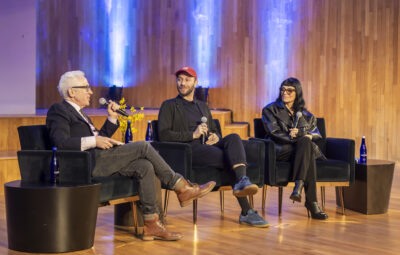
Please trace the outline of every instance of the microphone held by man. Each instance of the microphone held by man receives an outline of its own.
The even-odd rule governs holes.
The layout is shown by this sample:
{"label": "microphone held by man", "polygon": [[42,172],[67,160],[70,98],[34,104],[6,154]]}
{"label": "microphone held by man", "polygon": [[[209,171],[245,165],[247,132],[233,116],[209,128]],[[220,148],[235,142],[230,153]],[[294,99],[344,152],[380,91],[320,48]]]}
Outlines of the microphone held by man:
{"label": "microphone held by man", "polygon": [[[114,111],[117,112],[117,113],[126,117],[130,116],[125,112],[125,111],[121,109],[118,109]],[[100,98],[99,101],[100,104],[106,106],[110,105],[109,104],[105,98]]]}

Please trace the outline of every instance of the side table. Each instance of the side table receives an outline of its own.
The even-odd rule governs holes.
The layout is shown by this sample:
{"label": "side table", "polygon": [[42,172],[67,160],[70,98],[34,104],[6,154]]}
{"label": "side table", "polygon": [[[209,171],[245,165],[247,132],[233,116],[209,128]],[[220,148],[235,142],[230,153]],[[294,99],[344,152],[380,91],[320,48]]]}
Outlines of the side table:
{"label": "side table", "polygon": [[5,195],[8,241],[9,249],[26,252],[45,253],[54,253],[76,251],[90,248],[93,246],[97,215],[100,188],[100,184],[78,185],[74,186],[42,184],[31,184],[20,181],[15,181],[4,184]]}
{"label": "side table", "polygon": [[344,188],[344,204],[345,208],[366,214],[382,214],[387,212],[390,198],[395,162],[383,160],[368,159],[367,164],[356,164],[355,169],[355,183],[350,186]]}

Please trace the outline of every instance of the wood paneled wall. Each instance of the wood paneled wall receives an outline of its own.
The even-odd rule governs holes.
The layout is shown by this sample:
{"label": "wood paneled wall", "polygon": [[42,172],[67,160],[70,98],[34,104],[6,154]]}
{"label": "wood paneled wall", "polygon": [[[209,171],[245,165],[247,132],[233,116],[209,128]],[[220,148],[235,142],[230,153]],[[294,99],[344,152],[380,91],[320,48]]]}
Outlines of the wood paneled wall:
{"label": "wood paneled wall", "polygon": [[[399,68],[399,4],[397,0],[328,0],[322,1],[298,0],[288,39],[291,43],[288,62],[288,76],[298,77],[302,82],[308,108],[317,116],[326,118],[328,136],[356,139],[357,150],[362,135],[367,136],[368,157],[400,161],[399,135],[400,121],[396,114],[400,109],[400,91],[398,74]],[[262,0],[221,0],[222,10],[221,24],[219,44],[211,62],[214,72],[219,74],[217,87],[210,89],[211,106],[215,108],[228,108],[233,110],[234,121],[246,121],[252,124],[252,119],[260,115],[268,89],[279,84],[265,84],[265,47],[268,42],[262,34],[263,25],[259,17],[264,14],[259,10],[266,2]],[[185,0],[137,0],[134,5],[137,14],[136,45],[130,52],[132,60],[132,71],[135,75],[134,87],[124,88],[124,95],[134,106],[159,107],[161,102],[176,95],[173,72],[179,67],[196,63],[191,38],[190,14]],[[87,12],[87,8],[93,5],[92,1],[41,0],[39,4],[38,29],[38,51],[37,108],[47,108],[55,101],[60,100],[55,88],[60,75],[67,70],[82,69],[88,74],[89,82],[98,86],[94,98],[106,90],[102,76],[107,62],[102,43],[94,47],[89,43],[94,38],[101,39],[104,31],[99,23],[93,22],[88,27],[87,22],[103,14]],[[95,100],[92,107],[97,107]]]}

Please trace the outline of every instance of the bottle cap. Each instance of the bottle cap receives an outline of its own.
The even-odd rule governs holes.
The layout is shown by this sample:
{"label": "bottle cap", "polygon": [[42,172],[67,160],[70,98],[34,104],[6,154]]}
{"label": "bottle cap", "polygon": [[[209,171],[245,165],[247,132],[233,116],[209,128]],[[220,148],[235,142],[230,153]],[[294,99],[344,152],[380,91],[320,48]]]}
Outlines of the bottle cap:
{"label": "bottle cap", "polygon": [[57,150],[57,147],[52,147],[53,152],[55,150]]}
{"label": "bottle cap", "polygon": [[365,139],[365,136],[362,136],[363,139]]}
{"label": "bottle cap", "polygon": [[149,123],[151,123],[150,119],[148,122]]}

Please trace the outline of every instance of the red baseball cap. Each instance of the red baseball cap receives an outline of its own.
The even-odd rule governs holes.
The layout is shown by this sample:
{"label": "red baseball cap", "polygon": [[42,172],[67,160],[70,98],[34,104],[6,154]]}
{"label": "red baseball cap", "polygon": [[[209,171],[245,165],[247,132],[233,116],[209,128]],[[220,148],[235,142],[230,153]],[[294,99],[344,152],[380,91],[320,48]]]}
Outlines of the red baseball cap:
{"label": "red baseball cap", "polygon": [[176,71],[175,74],[177,76],[181,73],[183,72],[193,77],[197,80],[197,74],[196,72],[193,68],[186,66],[184,67],[183,67]]}

